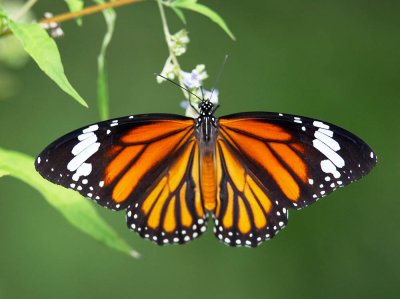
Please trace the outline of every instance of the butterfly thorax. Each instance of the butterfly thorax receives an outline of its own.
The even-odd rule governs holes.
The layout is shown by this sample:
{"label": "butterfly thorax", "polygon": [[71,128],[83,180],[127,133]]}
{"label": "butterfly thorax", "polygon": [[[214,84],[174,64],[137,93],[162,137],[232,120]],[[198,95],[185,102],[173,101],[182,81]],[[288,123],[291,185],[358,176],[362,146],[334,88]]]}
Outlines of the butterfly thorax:
{"label": "butterfly thorax", "polygon": [[199,105],[199,116],[196,120],[196,128],[198,132],[198,137],[200,137],[206,143],[207,143],[212,140],[213,136],[212,137],[213,130],[215,131],[217,127],[217,120],[213,115],[214,112],[216,108],[215,107],[209,100],[203,100]]}

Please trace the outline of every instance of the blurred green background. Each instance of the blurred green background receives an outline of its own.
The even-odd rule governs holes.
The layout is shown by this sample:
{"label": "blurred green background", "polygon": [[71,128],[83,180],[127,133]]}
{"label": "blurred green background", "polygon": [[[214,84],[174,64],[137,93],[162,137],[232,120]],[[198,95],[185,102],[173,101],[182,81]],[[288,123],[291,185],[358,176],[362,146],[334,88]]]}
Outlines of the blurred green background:
{"label": "blurred green background", "polygon": [[[201,238],[184,246],[159,247],[141,239],[126,228],[124,213],[113,213],[98,206],[97,211],[136,249],[143,254],[143,259],[135,260],[111,250],[75,229],[32,188],[12,178],[0,178],[0,298],[314,298],[398,298],[400,291],[400,274],[399,193],[396,186],[400,178],[399,138],[400,56],[400,2],[392,0],[373,1],[339,0],[272,1],[204,0],[203,2],[220,13],[238,39],[234,43],[215,25],[200,15],[187,13],[191,41],[188,53],[181,58],[182,67],[189,71],[197,64],[205,63],[211,78],[205,82],[208,89],[213,83],[225,54],[231,55],[219,84],[221,107],[218,112],[222,115],[242,111],[278,111],[323,119],[348,129],[367,141],[379,157],[378,165],[369,176],[304,210],[291,213],[288,227],[274,239],[255,249],[227,247],[218,242],[210,230]],[[34,156],[51,141],[69,131],[99,120],[96,105],[96,61],[105,27],[102,14],[84,18],[84,25],[81,29],[73,22],[62,24],[66,37],[57,40],[67,74],[73,85],[89,103],[90,109],[83,108],[65,94],[39,70],[34,62],[19,70],[0,68],[18,80],[14,84],[14,93],[0,89],[0,147],[24,152]],[[108,55],[109,83],[111,99],[111,117],[152,112],[184,113],[179,104],[183,98],[181,91],[170,84],[157,85],[153,73],[162,70],[167,52],[156,2],[148,1],[119,9],[116,31]],[[38,17],[47,11],[57,14],[66,10],[63,1],[42,0],[33,8]],[[176,16],[167,12],[172,32],[178,31],[182,26]]]}

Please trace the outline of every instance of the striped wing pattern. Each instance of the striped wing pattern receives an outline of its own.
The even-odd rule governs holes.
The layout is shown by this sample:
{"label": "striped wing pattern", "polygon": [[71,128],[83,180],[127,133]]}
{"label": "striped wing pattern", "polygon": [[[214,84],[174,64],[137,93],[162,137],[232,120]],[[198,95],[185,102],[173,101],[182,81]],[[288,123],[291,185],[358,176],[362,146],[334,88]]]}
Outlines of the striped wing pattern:
{"label": "striped wing pattern", "polygon": [[217,195],[217,202],[214,223],[215,221],[214,233],[218,239],[230,246],[256,246],[262,242],[271,238],[282,228],[286,225],[288,217],[287,207],[280,205],[278,201],[274,201],[268,197],[268,191],[265,187],[248,167],[241,158],[240,153],[225,139],[221,137],[217,141],[217,175],[219,183]]}
{"label": "striped wing pattern", "polygon": [[177,115],[153,114],[130,116],[98,123],[73,131],[50,144],[36,159],[35,166],[38,172],[45,178],[59,185],[75,190],[99,204],[113,210],[127,209],[127,225],[142,236],[159,244],[184,243],[200,235],[205,229],[207,215],[201,202],[198,181],[199,150],[194,135],[194,120]]}
{"label": "striped wing pattern", "polygon": [[[350,183],[367,174],[376,163],[376,156],[368,145],[351,133],[334,125],[303,117],[273,113],[242,113],[219,118],[219,137],[216,150],[220,153],[220,164],[219,188],[217,200],[221,208],[216,210],[217,237],[230,246],[255,246],[273,236],[287,224],[288,208],[300,209],[309,205],[333,191]],[[230,230],[230,218],[237,225]],[[242,220],[242,230],[238,225]]]}
{"label": "striped wing pattern", "polygon": [[114,210],[126,210],[127,226],[141,236],[160,245],[185,243],[200,236],[206,229],[208,214],[212,215],[214,222],[214,235],[226,245],[254,247],[276,235],[287,224],[289,208],[300,209],[309,205],[337,189],[359,179],[370,171],[376,163],[376,156],[368,145],[350,132],[328,123],[304,117],[274,113],[253,112],[230,115],[219,118],[215,138],[215,161],[209,162],[205,173],[210,173],[209,167],[214,167],[216,182],[216,197],[205,205],[201,193],[201,150],[202,142],[196,128],[196,120],[178,115],[156,114],[129,116],[97,123],[74,131],[58,139],[43,150],[36,160],[35,167],[42,176],[52,182],[77,191],[104,207]]}
{"label": "striped wing pattern", "polygon": [[167,167],[164,170],[138,201],[137,201],[127,208],[127,221],[128,227],[139,233],[142,237],[149,239],[160,245],[167,244],[182,244],[198,237],[206,230],[207,215],[200,197],[198,169],[199,167],[199,151],[196,140],[192,137],[180,150],[171,164]]}

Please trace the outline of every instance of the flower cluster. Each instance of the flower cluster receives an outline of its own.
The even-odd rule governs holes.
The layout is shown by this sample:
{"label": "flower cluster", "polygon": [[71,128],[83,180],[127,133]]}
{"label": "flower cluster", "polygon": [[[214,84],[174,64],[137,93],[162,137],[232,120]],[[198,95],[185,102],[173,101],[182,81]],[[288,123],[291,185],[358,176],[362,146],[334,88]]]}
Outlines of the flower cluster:
{"label": "flower cluster", "polygon": [[[51,23],[41,23],[41,26],[45,29],[49,31],[51,36],[54,38],[58,38],[64,36],[64,33],[58,23],[54,22],[49,22]],[[49,12],[46,12],[44,15],[45,18],[48,19],[53,17],[53,14]]]}
{"label": "flower cluster", "polygon": [[189,39],[187,30],[183,29],[182,29],[170,37],[169,42],[168,40],[169,45],[168,45],[175,55],[175,56],[179,56],[183,55],[186,51],[187,50],[187,46],[190,40]]}
{"label": "flower cluster", "polygon": [[[198,117],[198,112],[192,106],[197,107],[200,101],[200,99],[209,100],[215,104],[218,104],[218,98],[219,92],[215,89],[209,91],[202,88],[204,80],[208,78],[208,75],[204,64],[199,64],[190,72],[183,71],[177,61],[177,56],[180,56],[186,52],[189,41],[188,32],[183,29],[168,38],[167,37],[170,54],[165,63],[161,75],[162,76],[171,80],[178,79],[180,85],[187,90],[184,94],[187,99],[181,102],[181,107],[186,110],[186,116],[193,117]],[[164,78],[157,76],[156,80],[159,83],[165,82]]]}
{"label": "flower cluster", "polygon": [[180,71],[181,75],[184,86],[189,89],[198,88],[202,86],[203,80],[207,79],[208,75],[205,69],[205,64],[201,64],[196,66],[196,68],[192,70],[192,72],[188,73],[190,72]]}

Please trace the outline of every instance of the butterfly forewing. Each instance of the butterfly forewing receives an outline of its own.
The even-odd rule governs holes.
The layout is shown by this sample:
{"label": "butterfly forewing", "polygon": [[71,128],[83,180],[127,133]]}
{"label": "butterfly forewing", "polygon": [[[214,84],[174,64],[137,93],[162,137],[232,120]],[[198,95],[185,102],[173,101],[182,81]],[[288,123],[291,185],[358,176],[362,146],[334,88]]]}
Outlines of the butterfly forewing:
{"label": "butterfly forewing", "polygon": [[243,113],[223,117],[219,119],[219,128],[220,136],[236,150],[236,155],[241,158],[242,162],[264,187],[266,191],[266,195],[286,207],[301,208],[310,204],[338,188],[342,187],[360,178],[368,173],[376,163],[376,157],[371,148],[364,142],[353,134],[332,124],[304,117],[274,113]]}

